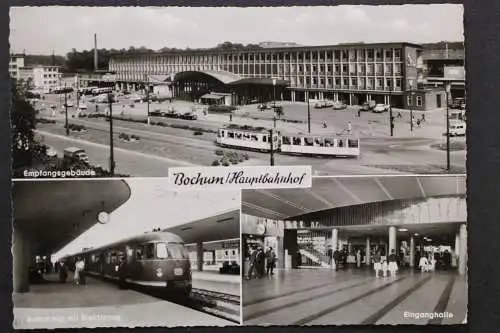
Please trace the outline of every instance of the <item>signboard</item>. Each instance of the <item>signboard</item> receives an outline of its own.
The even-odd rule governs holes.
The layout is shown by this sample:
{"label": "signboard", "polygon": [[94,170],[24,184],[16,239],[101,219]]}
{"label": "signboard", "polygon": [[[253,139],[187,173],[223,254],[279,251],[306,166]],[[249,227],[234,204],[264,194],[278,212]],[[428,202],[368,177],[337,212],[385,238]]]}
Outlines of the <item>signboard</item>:
{"label": "signboard", "polygon": [[448,80],[465,80],[465,68],[462,66],[445,66],[444,69],[444,78]]}

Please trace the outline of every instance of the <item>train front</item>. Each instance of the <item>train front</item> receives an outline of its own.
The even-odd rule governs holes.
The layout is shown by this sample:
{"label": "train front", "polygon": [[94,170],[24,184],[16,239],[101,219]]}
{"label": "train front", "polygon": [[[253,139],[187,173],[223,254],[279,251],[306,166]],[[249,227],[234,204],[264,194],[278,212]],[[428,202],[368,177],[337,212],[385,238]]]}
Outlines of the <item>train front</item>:
{"label": "train front", "polygon": [[177,293],[186,294],[184,295],[190,294],[192,287],[192,274],[188,251],[184,244],[180,238],[174,240],[169,237],[170,239],[157,243],[157,255],[158,259],[162,259],[158,264],[154,273],[156,277],[165,281],[167,290]]}

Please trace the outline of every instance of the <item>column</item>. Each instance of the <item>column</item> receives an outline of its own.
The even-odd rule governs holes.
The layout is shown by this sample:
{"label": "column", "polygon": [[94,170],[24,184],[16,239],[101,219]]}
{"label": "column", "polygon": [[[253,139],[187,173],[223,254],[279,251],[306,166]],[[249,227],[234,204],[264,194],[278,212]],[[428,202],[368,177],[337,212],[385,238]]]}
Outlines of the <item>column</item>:
{"label": "column", "polygon": [[324,95],[323,92],[318,93],[320,94],[320,99],[323,100],[324,99]]}
{"label": "column", "polygon": [[365,259],[366,265],[368,268],[371,267],[371,255],[370,248],[371,250],[370,242],[370,238],[368,235],[366,238],[366,244],[365,255],[366,255]]}
{"label": "column", "polygon": [[459,244],[460,242],[459,250],[460,248],[459,255],[459,274],[461,275],[465,275],[467,271],[467,233],[466,224],[462,224],[460,227],[459,233],[460,237]]}
{"label": "column", "polygon": [[410,267],[412,267],[412,269],[415,265],[415,243],[413,234],[410,238]]}
{"label": "column", "polygon": [[286,258],[286,254],[284,246],[283,236],[278,236],[277,239],[277,247],[276,252],[278,260],[277,261],[277,268],[284,269],[285,267]]}
{"label": "column", "polygon": [[370,99],[370,94],[367,93],[366,96],[366,101],[369,101]]}
{"label": "column", "polygon": [[457,258],[458,258],[459,254],[460,242],[460,234],[457,232],[455,236],[455,244],[454,251]]}
{"label": "column", "polygon": [[389,247],[387,255],[388,255],[393,251],[391,250],[396,250],[396,231],[397,233],[396,227],[392,226],[390,227],[389,228]]}
{"label": "column", "polygon": [[334,101],[338,102],[338,92],[334,92]]}
{"label": "column", "polygon": [[13,291],[18,293],[29,292],[29,269],[31,258],[30,249],[29,245],[30,243],[25,231],[19,229],[14,226],[13,235],[12,245],[13,263]]}
{"label": "column", "polygon": [[349,105],[352,105],[352,101],[353,95],[352,93],[349,93]]}
{"label": "column", "polygon": [[332,251],[334,251],[338,249],[338,229],[333,229],[332,232]]}
{"label": "column", "polygon": [[196,245],[196,250],[197,266],[197,270],[201,272],[202,270],[203,272],[203,253],[203,244],[202,242],[198,242]]}
{"label": "column", "polygon": [[295,102],[295,91],[291,91],[291,101],[294,102]]}

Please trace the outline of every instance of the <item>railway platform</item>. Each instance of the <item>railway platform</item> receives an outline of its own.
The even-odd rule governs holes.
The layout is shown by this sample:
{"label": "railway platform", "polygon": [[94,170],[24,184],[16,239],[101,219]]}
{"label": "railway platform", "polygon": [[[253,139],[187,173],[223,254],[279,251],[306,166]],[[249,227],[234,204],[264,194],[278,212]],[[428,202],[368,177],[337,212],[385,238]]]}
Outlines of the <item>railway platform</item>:
{"label": "railway platform", "polygon": [[206,290],[238,296],[240,295],[240,285],[241,279],[240,275],[231,275],[221,274],[217,272],[211,271],[196,271],[192,271],[193,284],[193,288]]}
{"label": "railway platform", "polygon": [[65,284],[60,283],[56,274],[44,275],[45,283],[30,285],[30,293],[13,293],[14,313],[14,320],[13,325],[15,329],[52,328],[73,328],[114,327],[161,326],[165,327],[182,326],[218,326],[233,325],[235,324],[224,319],[130,289],[121,291],[115,284],[102,281],[95,278],[87,277],[85,285],[76,285],[70,276]]}
{"label": "railway platform", "polygon": [[243,282],[243,320],[245,325],[336,325],[359,324],[462,324],[466,318],[467,306],[467,283],[464,277],[453,271],[449,272],[440,271],[425,273],[417,271],[403,270],[394,278],[375,277],[373,269],[365,269],[337,271],[329,269],[299,269],[295,270],[278,270],[274,275],[262,278]]}

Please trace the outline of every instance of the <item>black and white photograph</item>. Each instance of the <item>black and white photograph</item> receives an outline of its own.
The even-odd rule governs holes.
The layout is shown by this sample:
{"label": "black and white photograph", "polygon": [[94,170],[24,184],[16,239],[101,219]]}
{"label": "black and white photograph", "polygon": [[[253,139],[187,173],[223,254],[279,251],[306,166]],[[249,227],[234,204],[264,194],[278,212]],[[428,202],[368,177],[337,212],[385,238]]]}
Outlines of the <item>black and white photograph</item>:
{"label": "black and white photograph", "polygon": [[240,308],[241,277],[240,270],[240,191],[176,191],[169,189],[167,179],[82,179],[76,180],[16,181],[13,186],[13,205],[14,213],[12,246],[13,260],[13,297],[14,329],[118,327],[143,327],[216,326],[239,325],[241,317]]}
{"label": "black and white photograph", "polygon": [[12,82],[13,172],[15,178],[66,177],[165,177],[170,167],[194,166],[311,165],[315,176],[466,173],[466,131],[467,97],[465,89],[463,6],[451,4],[423,4],[394,6],[266,7],[13,7],[10,11],[10,74]]}
{"label": "black and white photograph", "polygon": [[442,325],[465,324],[467,320],[467,226],[466,177],[459,175],[438,175],[396,176],[314,177],[311,189],[283,189],[243,190],[241,223],[243,292],[242,297],[243,325]]}

